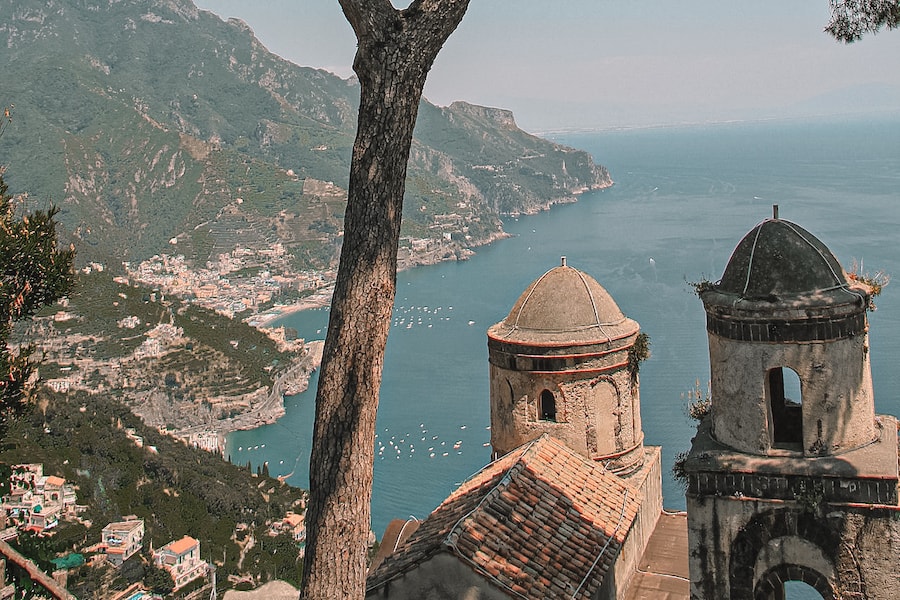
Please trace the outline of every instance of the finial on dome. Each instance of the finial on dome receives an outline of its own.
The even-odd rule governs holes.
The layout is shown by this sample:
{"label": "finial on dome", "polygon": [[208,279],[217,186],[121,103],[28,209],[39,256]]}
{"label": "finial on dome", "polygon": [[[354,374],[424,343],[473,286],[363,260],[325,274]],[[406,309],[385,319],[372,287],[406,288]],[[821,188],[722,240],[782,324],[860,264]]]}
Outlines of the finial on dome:
{"label": "finial on dome", "polygon": [[773,204],[773,219],[778,221],[779,217],[779,205],[777,204]]}
{"label": "finial on dome", "polygon": [[561,266],[563,267],[567,266],[567,263],[566,256],[561,256]]}

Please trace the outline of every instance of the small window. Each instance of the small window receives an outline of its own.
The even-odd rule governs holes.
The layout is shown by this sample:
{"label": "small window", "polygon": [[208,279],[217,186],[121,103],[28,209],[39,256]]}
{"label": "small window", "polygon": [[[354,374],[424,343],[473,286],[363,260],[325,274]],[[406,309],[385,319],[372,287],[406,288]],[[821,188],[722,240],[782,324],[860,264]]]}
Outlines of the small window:
{"label": "small window", "polygon": [[556,403],[554,394],[548,390],[541,391],[539,409],[540,420],[556,422]]}
{"label": "small window", "polygon": [[773,429],[773,446],[789,449],[802,449],[803,434],[802,429],[802,404],[801,385],[798,374],[791,369],[778,367],[769,371],[768,378],[769,395]]}

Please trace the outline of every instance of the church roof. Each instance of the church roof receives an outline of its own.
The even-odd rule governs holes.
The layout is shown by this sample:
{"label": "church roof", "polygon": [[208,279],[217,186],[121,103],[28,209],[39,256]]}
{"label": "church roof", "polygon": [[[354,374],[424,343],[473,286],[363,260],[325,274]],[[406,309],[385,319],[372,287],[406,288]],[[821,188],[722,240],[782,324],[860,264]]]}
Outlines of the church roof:
{"label": "church roof", "polygon": [[765,220],[752,229],[737,245],[726,267],[720,282],[710,289],[717,295],[709,299],[715,304],[728,304],[734,301],[727,298],[735,298],[741,301],[790,304],[799,302],[805,305],[817,306],[860,301],[865,293],[856,289],[851,291],[847,276],[839,262],[825,244],[801,226],[786,220],[774,218]]}
{"label": "church roof", "polygon": [[619,551],[640,507],[639,491],[606,471],[601,464],[582,457],[554,438],[544,435],[490,464],[466,481],[441,504],[406,542],[369,575],[367,589],[373,590],[410,571],[439,552],[448,552],[501,588],[511,590],[521,597],[539,599],[558,597],[590,598],[600,586]]}
{"label": "church roof", "polygon": [[505,341],[540,344],[592,343],[617,339],[637,332],[639,328],[636,322],[626,317],[606,290],[593,278],[585,273],[566,265],[564,258],[562,265],[550,270],[529,285],[519,298],[506,318],[489,329],[488,336]]}

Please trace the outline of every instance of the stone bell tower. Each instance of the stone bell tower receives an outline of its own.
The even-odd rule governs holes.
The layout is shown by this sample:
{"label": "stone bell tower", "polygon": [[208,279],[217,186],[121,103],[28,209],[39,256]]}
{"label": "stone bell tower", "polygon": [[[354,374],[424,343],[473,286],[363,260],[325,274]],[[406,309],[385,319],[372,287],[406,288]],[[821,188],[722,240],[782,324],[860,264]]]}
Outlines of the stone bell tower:
{"label": "stone bell tower", "polygon": [[645,459],[641,421],[635,345],[645,341],[636,322],[626,317],[603,287],[587,274],[568,266],[564,257],[561,265],[550,270],[533,282],[521,295],[506,318],[487,330],[490,367],[491,441],[495,456],[500,456],[546,432],[588,458],[601,461],[614,473],[626,475],[640,469]]}
{"label": "stone bell tower", "polygon": [[836,258],[822,242],[800,226],[780,218],[776,216],[757,225],[738,243],[719,282],[700,289],[709,339],[711,410],[699,427],[686,463],[691,582],[691,597],[697,599],[783,600],[785,581],[804,581],[826,598],[895,598],[900,582],[894,566],[900,555],[897,422],[894,417],[875,415],[869,353],[867,311],[870,298],[867,286],[852,284]]}

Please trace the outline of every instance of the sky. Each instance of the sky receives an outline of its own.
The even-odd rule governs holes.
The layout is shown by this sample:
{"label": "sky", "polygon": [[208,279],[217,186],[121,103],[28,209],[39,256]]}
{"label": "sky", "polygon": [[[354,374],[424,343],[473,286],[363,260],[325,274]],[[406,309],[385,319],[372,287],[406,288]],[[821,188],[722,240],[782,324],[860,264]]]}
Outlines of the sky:
{"label": "sky", "polygon": [[[471,0],[466,16],[441,51],[429,75],[424,96],[441,107],[457,100],[512,110],[520,127],[533,132],[579,129],[601,129],[883,111],[900,112],[900,30],[882,32],[851,45],[839,43],[822,31],[830,17],[828,0],[729,2],[718,0]],[[225,18],[236,17],[245,21],[269,50],[300,65],[325,69],[349,78],[357,41],[336,0],[195,0],[196,4]]]}

